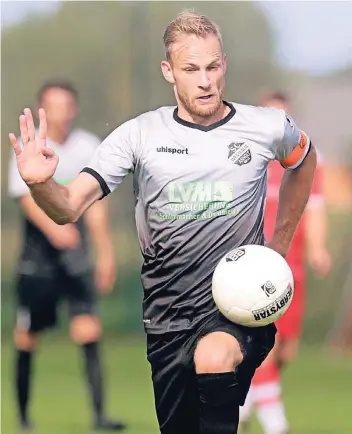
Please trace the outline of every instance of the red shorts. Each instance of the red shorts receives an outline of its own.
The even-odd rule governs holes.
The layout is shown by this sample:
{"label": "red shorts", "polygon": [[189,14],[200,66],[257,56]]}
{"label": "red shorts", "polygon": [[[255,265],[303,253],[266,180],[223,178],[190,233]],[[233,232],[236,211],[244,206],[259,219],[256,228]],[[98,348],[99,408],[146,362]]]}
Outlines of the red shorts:
{"label": "red shorts", "polygon": [[294,290],[294,294],[293,299],[290,306],[283,316],[276,321],[275,324],[277,328],[277,336],[279,340],[298,340],[301,335],[303,324],[304,311],[305,299],[305,287],[303,279],[295,279]]}

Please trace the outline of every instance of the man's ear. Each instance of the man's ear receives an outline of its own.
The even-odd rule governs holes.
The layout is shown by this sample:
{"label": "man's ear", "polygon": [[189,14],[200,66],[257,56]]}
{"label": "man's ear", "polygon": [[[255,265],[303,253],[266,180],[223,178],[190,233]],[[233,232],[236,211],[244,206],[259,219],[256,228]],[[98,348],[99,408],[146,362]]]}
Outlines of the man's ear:
{"label": "man's ear", "polygon": [[161,64],[161,68],[164,78],[171,84],[175,84],[175,81],[174,76],[172,70],[171,64],[170,63],[166,61],[162,61]]}

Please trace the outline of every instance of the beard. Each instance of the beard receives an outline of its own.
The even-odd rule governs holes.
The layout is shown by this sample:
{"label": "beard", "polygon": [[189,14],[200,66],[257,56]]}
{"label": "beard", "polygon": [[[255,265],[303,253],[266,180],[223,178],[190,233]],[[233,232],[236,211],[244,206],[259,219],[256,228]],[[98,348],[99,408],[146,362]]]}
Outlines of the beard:
{"label": "beard", "polygon": [[193,117],[204,118],[208,118],[212,116],[219,111],[221,106],[224,92],[224,83],[218,90],[218,94],[213,94],[211,101],[206,104],[202,104],[197,98],[191,99],[187,93],[177,89],[175,89],[177,96],[177,98],[187,112]]}

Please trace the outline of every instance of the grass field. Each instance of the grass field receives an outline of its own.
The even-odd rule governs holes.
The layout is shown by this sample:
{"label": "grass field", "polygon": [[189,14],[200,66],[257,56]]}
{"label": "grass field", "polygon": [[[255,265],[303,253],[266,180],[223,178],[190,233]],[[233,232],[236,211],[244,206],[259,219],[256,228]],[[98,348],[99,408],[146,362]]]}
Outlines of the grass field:
{"label": "grass field", "polygon": [[[351,359],[329,358],[320,350],[304,347],[301,351],[300,359],[285,372],[284,380],[285,396],[288,409],[288,416],[292,423],[292,434],[352,434],[351,402],[352,376],[352,364]],[[90,432],[89,427],[90,415],[88,409],[88,401],[80,371],[80,353],[76,347],[61,337],[47,334],[37,355],[35,367],[36,375],[33,391],[32,415],[36,425],[36,434],[86,434]],[[108,402],[109,414],[120,417],[129,424],[128,434],[158,434],[154,409],[149,367],[145,357],[144,342],[143,338],[122,338],[117,336],[105,338],[104,347],[105,364],[108,377]],[[5,340],[2,347],[2,433],[7,434],[17,434],[11,380],[13,376],[13,357],[10,342]],[[252,433],[257,434],[261,432],[255,421],[253,425]]]}

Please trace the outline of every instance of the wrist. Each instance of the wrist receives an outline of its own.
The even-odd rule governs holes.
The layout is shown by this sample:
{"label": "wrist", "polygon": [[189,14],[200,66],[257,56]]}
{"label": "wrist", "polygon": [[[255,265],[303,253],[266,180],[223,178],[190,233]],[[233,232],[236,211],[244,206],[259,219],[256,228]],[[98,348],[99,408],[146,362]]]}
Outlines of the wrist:
{"label": "wrist", "polygon": [[290,243],[284,241],[277,238],[273,238],[267,243],[267,247],[268,247],[274,250],[281,255],[281,256],[286,257],[289,251],[290,245]]}

